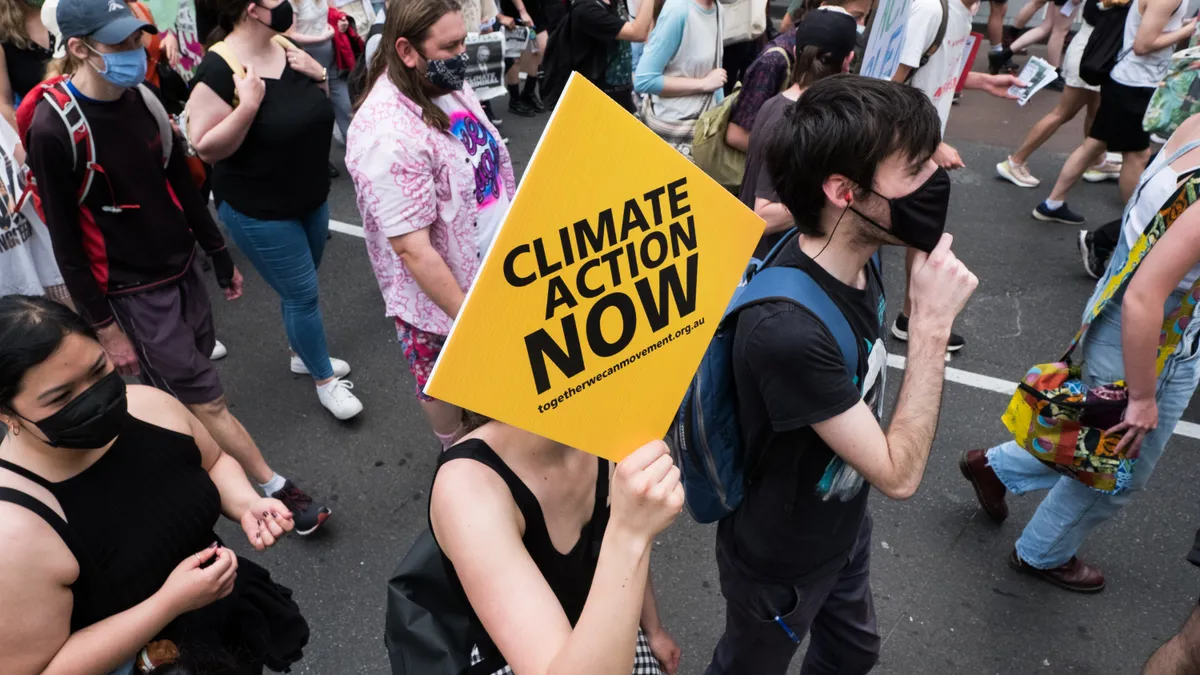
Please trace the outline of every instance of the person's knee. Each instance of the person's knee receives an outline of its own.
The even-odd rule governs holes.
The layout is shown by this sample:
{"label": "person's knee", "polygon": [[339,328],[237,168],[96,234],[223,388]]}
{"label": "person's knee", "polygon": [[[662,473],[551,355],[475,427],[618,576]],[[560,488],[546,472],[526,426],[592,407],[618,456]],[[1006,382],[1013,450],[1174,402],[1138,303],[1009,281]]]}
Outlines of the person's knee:
{"label": "person's knee", "polygon": [[202,420],[209,419],[216,419],[225,415],[229,412],[225,396],[221,396],[210,402],[186,404],[193,414]]}
{"label": "person's knee", "polygon": [[1192,610],[1193,611],[1177,636],[1180,652],[1189,668],[1188,672],[1200,671],[1200,605]]}

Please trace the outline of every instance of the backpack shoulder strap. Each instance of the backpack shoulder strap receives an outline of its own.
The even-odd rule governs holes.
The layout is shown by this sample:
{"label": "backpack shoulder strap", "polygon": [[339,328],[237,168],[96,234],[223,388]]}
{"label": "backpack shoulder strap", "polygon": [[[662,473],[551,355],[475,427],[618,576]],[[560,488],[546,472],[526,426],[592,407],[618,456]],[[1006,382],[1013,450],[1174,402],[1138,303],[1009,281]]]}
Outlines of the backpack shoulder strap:
{"label": "backpack shoulder strap", "polygon": [[794,65],[792,55],[785,49],[779,46],[773,46],[765,53],[770,53],[774,52],[782,54],[784,56],[787,63],[787,69],[783,84],[781,85],[780,90],[781,91],[788,89],[791,85],[793,71]]}
{"label": "backpack shoulder strap", "polygon": [[858,362],[858,343],[850,326],[841,311],[823,288],[806,271],[786,266],[764,268],[756,274],[737,299],[737,305],[729,310],[730,315],[752,305],[766,302],[785,301],[804,307],[817,316],[831,333],[841,350],[850,378],[857,382]]}
{"label": "backpack shoulder strap", "polygon": [[164,167],[169,161],[173,147],[174,133],[168,114],[158,97],[144,84],[139,84],[137,89],[141,95],[146,106],[150,111],[156,122],[160,133]]}
{"label": "backpack shoulder strap", "polygon": [[64,78],[39,85],[42,98],[47,101],[62,120],[72,141],[72,151],[73,165],[78,173],[82,159],[83,177],[78,193],[78,203],[82,204],[94,180],[96,151],[89,125],[74,95]]}
{"label": "backpack shoulder strap", "polygon": [[240,77],[244,77],[245,71],[240,61],[229,45],[223,41],[219,41],[211,46],[209,50],[222,58],[235,76]]}
{"label": "backpack shoulder strap", "polygon": [[285,49],[293,49],[297,48],[297,45],[283,35],[275,34],[271,40]]}
{"label": "backpack shoulder strap", "polygon": [[920,62],[921,66],[925,65],[930,58],[940,49],[943,43],[947,29],[949,14],[949,0],[941,0],[942,16],[938,30],[935,35],[933,43],[922,56]]}

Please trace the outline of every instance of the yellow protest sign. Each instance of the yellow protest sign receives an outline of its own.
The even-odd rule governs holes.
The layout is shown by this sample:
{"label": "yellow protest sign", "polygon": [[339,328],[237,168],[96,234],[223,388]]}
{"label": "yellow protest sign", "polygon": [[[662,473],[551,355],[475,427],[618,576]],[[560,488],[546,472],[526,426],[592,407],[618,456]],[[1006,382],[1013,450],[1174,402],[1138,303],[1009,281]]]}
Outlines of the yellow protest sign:
{"label": "yellow protest sign", "polygon": [[765,227],[761,219],[582,76],[574,73],[560,99],[426,386],[428,395],[617,462],[642,444],[664,435]]}

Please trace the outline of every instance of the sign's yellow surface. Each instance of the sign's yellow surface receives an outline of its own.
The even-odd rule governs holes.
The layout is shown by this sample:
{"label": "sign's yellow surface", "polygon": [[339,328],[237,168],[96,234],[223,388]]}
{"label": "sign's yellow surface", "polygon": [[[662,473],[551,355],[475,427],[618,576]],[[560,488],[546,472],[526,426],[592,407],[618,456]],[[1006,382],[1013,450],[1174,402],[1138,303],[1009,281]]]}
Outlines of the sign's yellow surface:
{"label": "sign's yellow surface", "polygon": [[663,437],[764,229],[763,220],[577,73],[570,80],[535,151],[510,208],[447,341],[425,390],[429,395],[616,462],[647,441]]}

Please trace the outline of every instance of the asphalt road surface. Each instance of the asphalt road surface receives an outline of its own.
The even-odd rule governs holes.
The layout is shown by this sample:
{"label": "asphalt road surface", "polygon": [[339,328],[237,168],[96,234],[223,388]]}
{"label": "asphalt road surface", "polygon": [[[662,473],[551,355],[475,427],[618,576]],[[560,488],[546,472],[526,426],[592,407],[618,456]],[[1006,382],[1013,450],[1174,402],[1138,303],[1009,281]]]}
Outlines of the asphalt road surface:
{"label": "asphalt road surface", "polygon": [[[1013,500],[1009,522],[995,527],[980,511],[956,464],[961,451],[1007,440],[1000,418],[1009,396],[997,392],[1033,365],[1057,357],[1073,333],[1092,285],[1077,261],[1074,227],[1036,222],[1028,214],[1048,189],[1023,190],[995,178],[993,167],[1059,95],[1047,89],[1024,108],[973,91],[955,108],[947,134],[968,165],[955,174],[948,230],[955,235],[954,250],[980,278],[979,289],[957,325],[969,344],[952,362],[956,381],[946,385],[940,428],[921,490],[903,504],[873,494],[873,587],[883,644],[877,674],[964,673],[978,674],[1137,673],[1149,654],[1178,628],[1200,593],[1200,573],[1183,560],[1200,519],[1195,497],[1200,475],[1195,427],[1174,437],[1146,493],[1089,539],[1080,554],[1106,572],[1108,589],[1096,596],[1073,595],[1014,573],[1005,563],[1014,541],[1037,505],[1039,494]],[[290,375],[278,299],[236,250],[246,282],[246,297],[228,304],[214,291],[219,336],[230,349],[220,368],[234,412],[255,437],[273,466],[329,501],[335,515],[316,537],[287,539],[266,554],[250,554],[293,590],[313,630],[306,657],[292,672],[328,675],[390,672],[383,641],[385,585],[389,575],[427,521],[427,497],[438,448],[413,397],[414,385],[384,309],[362,240],[351,233],[360,224],[350,180],[336,179],[330,202],[333,218],[347,225],[329,243],[320,273],[322,303],[331,352],[353,364],[352,381],[366,411],[349,423],[338,423],[319,406],[309,378]],[[656,543],[652,565],[664,623],[683,647],[682,673],[702,673],[723,625],[723,604],[713,557],[714,527],[696,525],[684,515]],[[1080,186],[1069,202],[1096,226],[1120,214],[1116,183]],[[1047,187],[1082,133],[1078,120],[1033,158],[1030,167]],[[548,116],[529,120],[501,115],[519,177]],[[900,309],[904,260],[899,250],[887,250],[884,257],[892,317]],[[893,399],[903,373],[892,368],[889,389]],[[240,539],[227,522],[220,531],[232,543]],[[905,346],[893,341],[888,350],[901,357]],[[1194,409],[1185,418],[1200,422]]]}

